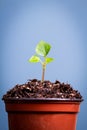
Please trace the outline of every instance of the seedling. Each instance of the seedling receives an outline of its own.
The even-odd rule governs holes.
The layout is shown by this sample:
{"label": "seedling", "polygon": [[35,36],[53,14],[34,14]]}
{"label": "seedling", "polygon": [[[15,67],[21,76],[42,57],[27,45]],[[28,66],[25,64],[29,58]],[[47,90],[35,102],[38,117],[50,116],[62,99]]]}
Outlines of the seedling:
{"label": "seedling", "polygon": [[[35,50],[36,52],[36,54],[31,57],[28,61],[32,63],[35,63],[40,62],[42,66],[42,80],[41,80],[43,83],[45,74],[46,66],[46,65],[54,60],[53,58],[49,57],[47,57],[48,54],[51,48],[51,45],[50,44],[46,42],[41,40],[37,45]],[[42,57],[42,58],[41,59],[41,57]]]}

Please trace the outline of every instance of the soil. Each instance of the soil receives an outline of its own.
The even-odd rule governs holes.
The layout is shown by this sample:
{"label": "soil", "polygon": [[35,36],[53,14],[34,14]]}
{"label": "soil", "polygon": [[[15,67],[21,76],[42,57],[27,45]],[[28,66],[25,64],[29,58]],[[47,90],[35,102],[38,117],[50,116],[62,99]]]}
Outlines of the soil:
{"label": "soil", "polygon": [[15,99],[26,98],[61,98],[64,99],[62,98],[66,99],[64,98],[69,99],[82,99],[82,97],[80,93],[76,90],[73,89],[70,84],[66,83],[62,83],[57,80],[53,83],[48,80],[49,81],[40,82],[42,81],[35,79],[31,79],[33,80],[29,80],[27,83],[19,85],[18,84],[11,89],[12,90],[7,91],[7,93],[3,96],[3,100],[11,98],[17,98]]}

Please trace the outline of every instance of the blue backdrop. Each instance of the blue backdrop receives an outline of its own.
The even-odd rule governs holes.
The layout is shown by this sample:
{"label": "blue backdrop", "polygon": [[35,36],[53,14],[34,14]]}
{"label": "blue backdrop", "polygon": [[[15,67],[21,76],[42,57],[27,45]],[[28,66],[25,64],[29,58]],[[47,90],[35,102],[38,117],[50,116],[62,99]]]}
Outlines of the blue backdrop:
{"label": "blue backdrop", "polygon": [[[0,0],[0,100],[2,97],[2,95],[6,93],[7,90],[11,88],[15,85],[25,83],[29,79],[36,78],[41,79],[41,66],[39,63],[35,64],[31,64],[26,61],[29,59],[34,52],[34,49],[36,45],[40,40],[44,40],[52,45],[52,48],[50,54],[51,57],[54,57],[55,61],[49,64],[46,71],[45,79],[48,79],[55,82],[56,78],[62,82],[69,82],[75,89],[79,89],[84,98],[84,102],[81,104],[81,108],[78,117],[77,126],[77,130],[87,130],[87,93],[87,56],[86,58],[87,52],[87,1],[85,0],[28,0]],[[1,99],[0,101],[0,130],[8,130],[7,114],[5,111],[5,107],[3,102]]]}

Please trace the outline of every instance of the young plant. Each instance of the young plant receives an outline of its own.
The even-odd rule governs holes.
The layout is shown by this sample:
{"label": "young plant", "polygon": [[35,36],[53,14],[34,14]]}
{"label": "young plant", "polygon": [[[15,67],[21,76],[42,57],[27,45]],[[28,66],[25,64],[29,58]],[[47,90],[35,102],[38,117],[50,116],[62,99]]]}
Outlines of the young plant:
{"label": "young plant", "polygon": [[[41,40],[37,45],[35,50],[36,52],[36,54],[31,57],[28,61],[32,63],[35,63],[40,62],[42,66],[42,80],[41,80],[43,83],[45,74],[46,66],[46,65],[54,60],[53,58],[49,57],[47,57],[48,54],[51,48],[51,45],[50,44],[46,42]],[[41,57],[43,57],[43,61],[42,58]]]}

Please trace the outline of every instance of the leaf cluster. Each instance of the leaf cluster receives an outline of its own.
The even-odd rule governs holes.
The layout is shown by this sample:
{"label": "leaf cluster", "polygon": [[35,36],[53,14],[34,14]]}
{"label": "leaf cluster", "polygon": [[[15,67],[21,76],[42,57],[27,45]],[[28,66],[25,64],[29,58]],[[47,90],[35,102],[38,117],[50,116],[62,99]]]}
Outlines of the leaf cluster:
{"label": "leaf cluster", "polygon": [[[48,54],[51,48],[51,45],[50,44],[46,42],[41,40],[37,45],[35,50],[36,54],[31,57],[28,61],[34,63],[40,62],[42,65],[45,65],[53,61],[54,59],[50,57],[47,57]],[[41,56],[44,58],[44,61],[42,61]]]}

